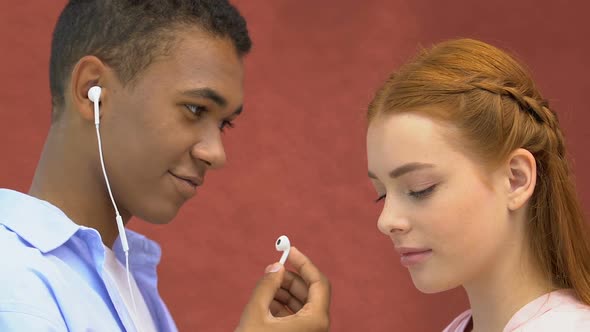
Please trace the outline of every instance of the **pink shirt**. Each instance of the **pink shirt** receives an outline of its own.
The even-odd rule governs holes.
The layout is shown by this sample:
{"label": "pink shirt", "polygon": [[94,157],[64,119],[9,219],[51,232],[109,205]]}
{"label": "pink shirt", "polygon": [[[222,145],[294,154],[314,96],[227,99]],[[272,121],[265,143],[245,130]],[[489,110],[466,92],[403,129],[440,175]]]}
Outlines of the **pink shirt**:
{"label": "pink shirt", "polygon": [[[527,304],[514,314],[502,331],[506,332],[516,331],[521,332],[529,331],[542,332],[566,331],[570,332],[583,331],[590,331],[590,306],[580,302],[572,290],[557,290],[542,296]],[[463,332],[471,319],[471,310],[468,310],[457,317],[443,332]]]}

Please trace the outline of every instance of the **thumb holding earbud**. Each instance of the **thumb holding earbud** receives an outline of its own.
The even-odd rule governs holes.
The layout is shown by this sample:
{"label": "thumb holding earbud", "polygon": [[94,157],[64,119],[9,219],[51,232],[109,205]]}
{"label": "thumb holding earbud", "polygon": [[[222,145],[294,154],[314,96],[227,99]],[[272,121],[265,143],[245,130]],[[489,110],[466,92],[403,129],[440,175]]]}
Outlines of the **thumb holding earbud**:
{"label": "thumb holding earbud", "polygon": [[266,314],[275,295],[275,294],[281,286],[285,270],[282,264],[278,263],[275,263],[268,266],[265,270],[265,274],[258,282],[254,290],[249,303],[255,306],[258,306],[258,310],[260,310]]}
{"label": "thumb holding earbud", "polygon": [[243,312],[240,325],[247,326],[251,323],[256,323],[264,321],[268,316],[270,306],[274,298],[282,283],[285,270],[282,264],[278,263],[274,263],[265,269],[265,274],[258,282]]}

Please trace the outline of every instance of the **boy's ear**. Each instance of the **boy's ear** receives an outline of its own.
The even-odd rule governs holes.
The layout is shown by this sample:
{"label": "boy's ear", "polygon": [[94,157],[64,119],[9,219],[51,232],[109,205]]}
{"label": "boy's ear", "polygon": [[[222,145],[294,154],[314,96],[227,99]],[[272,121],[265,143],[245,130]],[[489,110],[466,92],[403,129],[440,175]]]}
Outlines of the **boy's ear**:
{"label": "boy's ear", "polygon": [[71,99],[72,109],[82,117],[83,119],[94,122],[94,113],[93,102],[88,99],[88,92],[91,87],[97,85],[102,87],[101,100],[103,100],[106,96],[105,85],[107,71],[107,67],[101,60],[94,56],[85,56],[78,61],[74,67],[70,80],[69,91],[71,95]]}

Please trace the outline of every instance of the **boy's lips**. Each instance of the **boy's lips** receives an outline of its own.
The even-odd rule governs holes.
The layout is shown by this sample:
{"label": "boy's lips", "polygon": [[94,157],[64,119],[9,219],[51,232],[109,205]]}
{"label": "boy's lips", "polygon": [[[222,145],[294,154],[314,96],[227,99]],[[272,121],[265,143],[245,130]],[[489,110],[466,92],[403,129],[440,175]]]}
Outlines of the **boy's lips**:
{"label": "boy's lips", "polygon": [[203,185],[204,181],[202,177],[198,176],[187,175],[183,175],[177,174],[170,172],[170,174],[171,174],[177,178],[189,182],[196,187],[196,186],[200,186]]}
{"label": "boy's lips", "polygon": [[178,191],[187,199],[193,197],[196,193],[197,187],[203,185],[203,178],[198,176],[184,175],[178,175],[174,173],[169,172],[173,179]]}

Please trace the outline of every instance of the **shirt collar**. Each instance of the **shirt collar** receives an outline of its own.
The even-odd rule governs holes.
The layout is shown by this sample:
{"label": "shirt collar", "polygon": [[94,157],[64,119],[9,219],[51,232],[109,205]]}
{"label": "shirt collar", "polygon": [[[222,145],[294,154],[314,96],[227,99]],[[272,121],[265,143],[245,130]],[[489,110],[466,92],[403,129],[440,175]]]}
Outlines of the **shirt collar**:
{"label": "shirt collar", "polygon": [[577,305],[580,303],[575,293],[572,289],[559,289],[543,295],[530,302],[524,306],[516,313],[512,317],[504,329],[507,331],[512,331],[532,320],[562,305]]}
{"label": "shirt collar", "polygon": [[14,232],[30,244],[38,249],[44,254],[61,246],[79,230],[80,226],[76,224],[70,219],[58,208],[48,202],[36,198],[13,190],[5,189],[0,189],[0,223]]}
{"label": "shirt collar", "polygon": [[[0,188],[0,224],[5,226],[43,253],[49,252],[61,246],[79,231],[87,232],[90,230],[98,236],[97,242],[101,241],[97,231],[78,225],[70,219],[58,208],[50,203],[22,193],[12,190]],[[138,267],[140,265],[148,267],[158,265],[161,257],[161,247],[154,241],[133,231],[126,229],[130,250],[130,265]],[[123,251],[120,237],[116,238],[113,249],[118,260],[125,263],[125,255]],[[104,254],[102,244],[92,250]]]}

